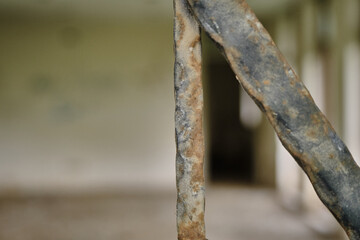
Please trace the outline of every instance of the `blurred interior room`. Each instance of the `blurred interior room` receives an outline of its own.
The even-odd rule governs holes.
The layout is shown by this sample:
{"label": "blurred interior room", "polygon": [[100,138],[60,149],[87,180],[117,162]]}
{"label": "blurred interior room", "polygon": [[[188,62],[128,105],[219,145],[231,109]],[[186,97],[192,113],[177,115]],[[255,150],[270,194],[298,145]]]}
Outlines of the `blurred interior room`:
{"label": "blurred interior room", "polygon": [[[164,0],[113,1],[79,0],[0,0],[0,240],[102,239],[147,240],[176,239],[176,210],[173,65],[173,12],[172,1]],[[234,240],[239,239],[315,240],[322,239],[346,239],[339,225],[317,197],[308,179],[277,139],[271,126],[253,102],[241,88],[227,63],[213,43],[203,34],[203,50],[204,120],[206,143],[205,167],[207,186],[206,209],[206,228],[208,239]],[[247,0],[250,5],[285,56],[305,83],[319,107],[345,142],[356,160],[360,162],[360,0]]]}

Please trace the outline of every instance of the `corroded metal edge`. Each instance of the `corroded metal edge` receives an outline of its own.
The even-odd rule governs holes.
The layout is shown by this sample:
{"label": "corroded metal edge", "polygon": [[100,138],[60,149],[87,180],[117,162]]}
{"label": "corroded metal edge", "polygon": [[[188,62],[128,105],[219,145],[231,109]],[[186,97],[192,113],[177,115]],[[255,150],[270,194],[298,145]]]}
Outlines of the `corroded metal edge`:
{"label": "corroded metal edge", "polygon": [[353,159],[349,151],[343,142],[337,135],[328,121],[315,104],[309,92],[278,49],[268,33],[244,0],[188,0],[191,10],[205,31],[219,47],[223,52],[242,86],[265,114],[275,130],[282,143],[306,173],[313,185],[319,197],[340,223],[351,239],[360,239],[360,169]]}
{"label": "corroded metal edge", "polygon": [[203,97],[201,75],[201,48],[200,29],[198,23],[189,11],[188,3],[184,0],[174,0],[174,10],[175,14],[174,23],[174,36],[175,64],[174,68],[175,78],[175,120],[176,142],[176,172],[177,194],[177,227],[179,240],[205,240],[205,234],[204,211],[205,203],[205,194],[203,164],[204,160],[204,143],[202,122],[203,108]]}

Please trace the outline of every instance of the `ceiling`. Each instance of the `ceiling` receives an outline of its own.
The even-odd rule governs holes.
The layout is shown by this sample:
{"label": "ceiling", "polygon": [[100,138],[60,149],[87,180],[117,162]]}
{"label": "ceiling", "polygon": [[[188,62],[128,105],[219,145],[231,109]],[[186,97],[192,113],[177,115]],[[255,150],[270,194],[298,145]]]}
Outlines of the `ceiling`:
{"label": "ceiling", "polygon": [[[171,0],[89,0],[0,0],[0,15],[27,16],[53,16],[53,17],[65,15],[83,17],[97,17],[114,19],[133,18],[142,18],[165,17],[171,16],[173,9]],[[248,0],[249,5],[253,8],[256,14],[261,15],[268,15],[275,14],[284,9],[290,4],[299,1],[297,0]]]}

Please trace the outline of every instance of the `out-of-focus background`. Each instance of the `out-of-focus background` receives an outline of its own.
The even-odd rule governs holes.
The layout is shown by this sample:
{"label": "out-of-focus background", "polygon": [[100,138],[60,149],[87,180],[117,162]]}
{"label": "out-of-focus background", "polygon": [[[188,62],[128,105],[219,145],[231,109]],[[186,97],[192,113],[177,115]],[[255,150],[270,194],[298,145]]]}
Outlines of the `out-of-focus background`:
{"label": "out-of-focus background", "polygon": [[[102,0],[0,0],[0,240],[102,239],[147,240],[176,239],[175,210],[175,165],[173,77],[172,1],[166,0]],[[206,217],[208,238],[213,240],[258,239],[343,239],[343,233],[334,219],[321,204],[304,174],[276,139],[273,130],[252,102],[240,88],[228,66],[213,44],[203,36],[206,155],[207,205]],[[247,0],[250,5],[273,37],[278,46],[306,84],[318,104],[350,149],[356,159],[360,161],[360,89],[359,0]]]}

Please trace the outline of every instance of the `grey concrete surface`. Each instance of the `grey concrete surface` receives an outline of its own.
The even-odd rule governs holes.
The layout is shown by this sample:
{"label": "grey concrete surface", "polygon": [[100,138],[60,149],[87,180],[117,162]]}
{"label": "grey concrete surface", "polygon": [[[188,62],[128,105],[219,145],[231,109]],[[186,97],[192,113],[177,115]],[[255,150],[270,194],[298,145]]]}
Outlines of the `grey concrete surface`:
{"label": "grey concrete surface", "polygon": [[[151,193],[151,191],[145,191],[141,193],[131,193],[67,196],[2,197],[0,201],[0,240],[125,240],[163,240],[176,239],[175,209],[176,199],[175,192],[169,192]],[[306,240],[330,239],[330,237],[321,238],[317,236],[307,227],[300,215],[288,212],[279,206],[275,192],[271,190],[239,187],[240,186],[224,187],[212,187],[207,189],[206,216],[207,236],[209,240],[255,240],[259,239],[294,240]]]}

